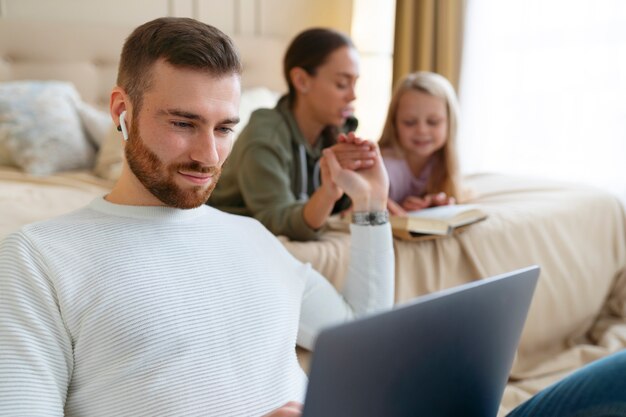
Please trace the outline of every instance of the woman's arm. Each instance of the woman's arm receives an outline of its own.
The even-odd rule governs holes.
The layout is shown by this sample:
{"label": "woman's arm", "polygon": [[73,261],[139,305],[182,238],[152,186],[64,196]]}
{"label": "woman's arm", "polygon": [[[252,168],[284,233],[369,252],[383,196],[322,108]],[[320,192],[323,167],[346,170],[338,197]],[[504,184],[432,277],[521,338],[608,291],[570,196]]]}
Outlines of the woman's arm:
{"label": "woman's arm", "polygon": [[[342,195],[344,190],[328,178],[327,174],[323,170],[321,185],[305,203],[296,199],[292,190],[292,168],[286,156],[276,149],[262,143],[248,147],[242,154],[238,162],[237,176],[238,186],[249,211],[275,235],[284,235],[295,240],[316,240],[320,229],[328,219],[336,202]],[[371,166],[376,155],[375,145],[361,140],[351,135],[347,137],[341,134],[342,143],[331,147],[339,156],[338,161],[341,165],[354,169]]]}
{"label": "woman's arm", "polygon": [[297,200],[292,191],[291,167],[286,155],[278,150],[264,144],[250,145],[241,156],[238,162],[237,178],[238,186],[246,206],[250,213],[275,235],[283,235],[296,240],[313,240],[317,238],[318,234],[316,230],[308,225],[304,218],[303,211],[305,204]]}

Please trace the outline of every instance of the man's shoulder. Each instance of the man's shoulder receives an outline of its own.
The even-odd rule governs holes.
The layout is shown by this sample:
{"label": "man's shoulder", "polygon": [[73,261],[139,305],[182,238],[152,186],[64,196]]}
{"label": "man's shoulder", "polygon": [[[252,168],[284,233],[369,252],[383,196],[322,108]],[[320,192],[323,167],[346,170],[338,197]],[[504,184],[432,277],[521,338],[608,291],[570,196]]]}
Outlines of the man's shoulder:
{"label": "man's shoulder", "polygon": [[89,205],[88,205],[69,212],[53,217],[36,221],[25,225],[19,230],[27,232],[38,230],[45,230],[75,224],[80,222],[87,218],[91,218],[93,214],[92,210],[89,209]]}
{"label": "man's shoulder", "polygon": [[257,224],[263,226],[255,218],[245,215],[231,213],[214,207],[209,205],[210,206],[206,206],[212,216],[220,222],[220,223],[230,225],[237,226],[252,227],[256,227]]}
{"label": "man's shoulder", "polygon": [[[86,219],[89,215],[88,206],[57,216],[32,222],[24,225],[10,233],[0,239],[0,241],[13,241],[28,242],[29,246],[37,242],[51,242],[49,243],[57,242],[66,237],[68,229],[74,228]],[[86,221],[91,222],[91,220]]]}
{"label": "man's shoulder", "polygon": [[275,239],[275,236],[270,232],[267,229],[263,224],[256,219],[252,217],[244,215],[230,213],[207,205],[207,209],[210,210],[212,215],[216,221],[228,228],[234,232],[238,232],[239,231],[248,233],[248,237],[252,234],[259,237]]}

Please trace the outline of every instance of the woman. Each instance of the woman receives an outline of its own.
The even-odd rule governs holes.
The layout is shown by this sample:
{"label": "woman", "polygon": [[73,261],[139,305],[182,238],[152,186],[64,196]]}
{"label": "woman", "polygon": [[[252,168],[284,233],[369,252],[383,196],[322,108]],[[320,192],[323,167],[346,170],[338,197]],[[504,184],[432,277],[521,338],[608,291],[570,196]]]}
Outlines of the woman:
{"label": "woman", "polygon": [[342,135],[354,130],[357,124],[351,103],[355,100],[355,84],[359,74],[358,55],[350,39],[341,33],[328,29],[314,28],[300,33],[290,44],[284,58],[284,75],[289,88],[289,93],[281,98],[274,109],[263,109],[255,111],[236,142],[230,157],[224,166],[222,176],[208,203],[220,209],[233,213],[254,216],[276,235],[284,235],[295,240],[313,240],[317,238],[329,216],[349,207],[351,201],[324,174],[324,163],[320,164],[323,149],[332,147],[342,166],[353,169],[369,167],[374,163],[375,145],[360,139],[353,135]]}

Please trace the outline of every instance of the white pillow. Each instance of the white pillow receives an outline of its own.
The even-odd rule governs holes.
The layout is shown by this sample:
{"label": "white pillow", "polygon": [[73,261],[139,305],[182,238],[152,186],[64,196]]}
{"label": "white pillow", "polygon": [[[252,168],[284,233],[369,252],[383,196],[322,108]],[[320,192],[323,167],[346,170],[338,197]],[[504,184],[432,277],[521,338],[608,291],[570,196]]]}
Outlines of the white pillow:
{"label": "white pillow", "polygon": [[247,124],[252,112],[260,108],[274,108],[277,102],[280,97],[280,93],[268,89],[264,87],[256,87],[242,91],[240,105],[240,112],[239,110],[240,121],[235,128],[235,135],[238,136],[241,131]]}
{"label": "white pillow", "polygon": [[48,175],[59,171],[88,168],[93,165],[96,149],[86,138],[81,121],[76,109],[80,99],[78,93],[71,83],[54,81],[21,81],[0,84],[0,159],[4,159],[4,163],[19,167],[28,173],[38,175]]}
{"label": "white pillow", "polygon": [[76,109],[87,134],[87,137],[93,145],[99,148],[101,147],[110,130],[114,125],[109,113],[100,110],[80,100]]}

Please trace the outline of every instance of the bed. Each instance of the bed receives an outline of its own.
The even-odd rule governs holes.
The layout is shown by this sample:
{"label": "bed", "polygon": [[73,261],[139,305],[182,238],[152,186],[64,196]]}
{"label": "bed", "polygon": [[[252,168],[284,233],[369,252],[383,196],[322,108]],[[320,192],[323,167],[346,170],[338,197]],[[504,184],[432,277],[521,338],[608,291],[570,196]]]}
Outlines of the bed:
{"label": "bed", "polygon": [[[626,228],[624,210],[617,198],[605,192],[579,185],[494,174],[468,176],[464,181],[473,191],[473,201],[489,214],[489,218],[452,237],[416,242],[395,240],[396,268],[396,300],[401,303],[423,294],[533,264],[542,266],[541,276],[501,408],[501,415],[546,385],[588,362],[626,347]],[[18,80],[54,80],[66,82],[64,87],[76,90],[68,95],[70,106],[86,102],[91,110],[80,113],[79,120],[90,138],[92,151],[84,161],[70,169],[40,171],[42,163],[21,164],[11,161],[10,149],[0,149],[0,238],[26,223],[51,217],[80,207],[110,189],[119,167],[119,139],[110,121],[92,110],[107,108],[109,90],[113,86],[119,50],[131,28],[0,20],[0,83]],[[284,86],[281,76],[280,60],[286,44],[285,40],[272,38],[235,37],[244,61],[242,119],[255,107],[270,105]],[[341,287],[347,263],[349,236],[340,223],[333,222],[320,241],[302,243],[278,237],[288,250],[301,260],[309,262],[335,285]],[[307,367],[309,352],[298,351],[303,365]],[[0,148],[7,143],[6,130],[0,130]],[[6,115],[0,115],[0,126],[7,123]]]}

